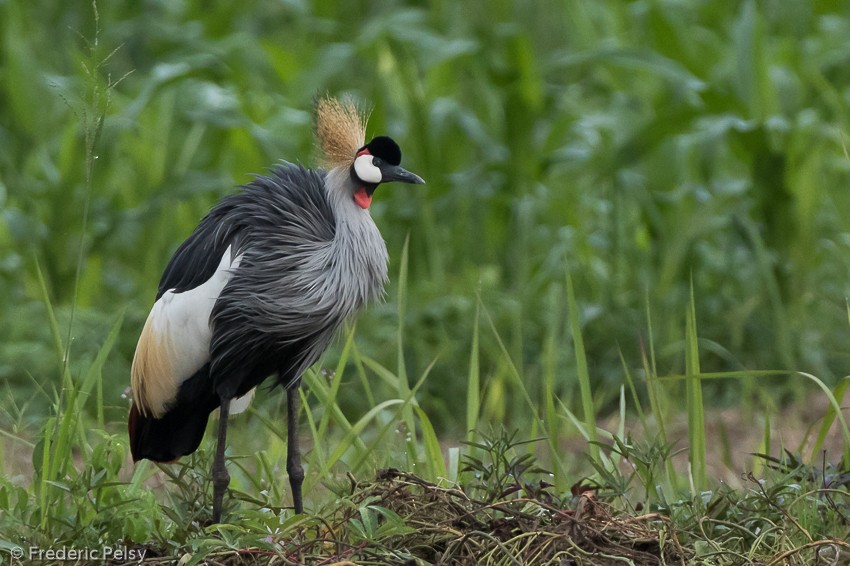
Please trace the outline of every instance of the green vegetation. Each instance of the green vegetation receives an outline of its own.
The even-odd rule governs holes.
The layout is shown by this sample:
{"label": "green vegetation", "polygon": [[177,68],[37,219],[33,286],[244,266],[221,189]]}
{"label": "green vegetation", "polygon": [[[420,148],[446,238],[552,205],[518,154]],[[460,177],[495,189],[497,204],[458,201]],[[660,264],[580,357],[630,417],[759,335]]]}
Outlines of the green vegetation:
{"label": "green vegetation", "polygon": [[[849,381],[850,171],[847,136],[850,93],[850,9],[837,2],[510,1],[449,3],[347,2],[76,3],[0,0],[0,321],[0,470],[0,562],[15,545],[96,547],[122,540],[130,549],[197,562],[318,562],[320,557],[369,563],[451,560],[491,563],[632,560],[637,563],[778,564],[845,563],[850,555],[850,432],[840,409]],[[305,517],[287,510],[283,394],[265,394],[232,426],[230,524],[208,526],[210,444],[178,466],[129,465],[125,428],[129,361],[165,262],[214,201],[279,159],[314,161],[310,110],[315,94],[348,93],[373,106],[369,133],[390,133],[405,150],[404,164],[429,181],[424,189],[388,186],[378,192],[372,210],[390,248],[392,280],[387,303],[372,306],[304,379],[304,433],[308,438]]]}

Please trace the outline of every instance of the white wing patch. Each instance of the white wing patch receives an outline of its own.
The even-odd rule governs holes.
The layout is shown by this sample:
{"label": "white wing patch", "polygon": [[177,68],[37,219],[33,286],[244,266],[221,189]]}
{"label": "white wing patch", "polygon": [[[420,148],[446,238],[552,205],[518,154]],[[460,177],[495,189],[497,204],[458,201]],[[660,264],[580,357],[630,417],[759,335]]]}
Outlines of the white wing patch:
{"label": "white wing patch", "polygon": [[216,270],[209,280],[193,289],[178,293],[171,290],[165,292],[153,306],[145,324],[136,349],[131,372],[131,381],[134,401],[143,415],[151,414],[156,418],[161,418],[176,397],[180,384],[190,377],[209,361],[209,349],[212,333],[209,322],[211,312],[217,299],[241,261],[241,255],[231,260],[230,245],[223,255]]}
{"label": "white wing patch", "polygon": [[251,402],[257,389],[253,388],[241,397],[235,399],[230,402],[229,411],[230,416],[241,413],[247,409]]}
{"label": "white wing patch", "polygon": [[[244,395],[234,399],[230,402],[228,416],[230,418],[245,411],[250,406],[256,391],[256,387],[250,390]],[[220,418],[220,409],[215,409],[211,414],[212,418],[216,419]]]}

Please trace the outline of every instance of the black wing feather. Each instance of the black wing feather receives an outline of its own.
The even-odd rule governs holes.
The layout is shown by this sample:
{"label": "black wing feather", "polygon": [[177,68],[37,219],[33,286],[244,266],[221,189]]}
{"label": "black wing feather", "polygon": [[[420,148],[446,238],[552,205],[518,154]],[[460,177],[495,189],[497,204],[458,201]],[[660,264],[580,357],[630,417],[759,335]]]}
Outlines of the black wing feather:
{"label": "black wing feather", "polygon": [[279,226],[285,231],[308,233],[317,227],[322,228],[315,236],[324,239],[333,239],[335,220],[323,189],[324,172],[311,170],[298,165],[284,164],[274,168],[269,176],[259,176],[252,182],[242,187],[240,192],[225,197],[203,218],[193,233],[175,251],[164,272],[158,288],[157,299],[172,288],[177,293],[192,289],[205,282],[212,276],[228,246],[234,244],[233,257],[253,245],[262,245],[262,233]]}
{"label": "black wing feather", "polygon": [[177,249],[171,258],[161,278],[157,294],[157,300],[166,292],[173,289],[177,293],[193,289],[210,279],[216,270],[227,247],[233,243],[237,243],[244,228],[240,223],[231,221],[242,199],[240,194],[235,194],[223,198],[201,221],[194,231]]}

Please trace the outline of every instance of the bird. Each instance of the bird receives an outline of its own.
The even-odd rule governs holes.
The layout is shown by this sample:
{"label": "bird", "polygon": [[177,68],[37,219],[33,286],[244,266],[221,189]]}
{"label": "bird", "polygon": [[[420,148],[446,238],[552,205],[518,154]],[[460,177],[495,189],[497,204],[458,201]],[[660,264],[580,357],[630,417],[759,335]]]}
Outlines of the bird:
{"label": "bird", "polygon": [[211,473],[213,488],[212,523],[221,523],[222,501],[230,480],[225,461],[228,417],[245,409],[258,386],[273,376],[272,388],[282,386],[287,393],[287,471],[295,513],[303,513],[302,485],[304,476],[297,434],[301,374],[316,363],[342,325],[370,302],[382,299],[388,278],[387,246],[371,215],[370,206],[377,187],[388,182],[424,184],[423,178],[401,167],[401,149],[391,137],[381,135],[364,142],[368,117],[353,100],[322,96],[315,103],[315,132],[322,158],[317,169],[282,161],[215,204],[185,241],[175,250],[162,275],[154,302],[140,334],[131,367],[132,400],[127,424],[133,461],[173,462],[199,449],[211,413],[219,409],[217,442]]}

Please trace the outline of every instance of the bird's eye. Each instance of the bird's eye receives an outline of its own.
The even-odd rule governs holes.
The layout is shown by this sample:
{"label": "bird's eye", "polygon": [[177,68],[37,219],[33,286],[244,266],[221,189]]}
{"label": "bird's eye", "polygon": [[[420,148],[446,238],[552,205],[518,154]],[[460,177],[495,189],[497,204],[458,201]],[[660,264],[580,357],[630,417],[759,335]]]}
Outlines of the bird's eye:
{"label": "bird's eye", "polygon": [[384,164],[383,160],[378,157],[373,157],[372,164],[376,167],[380,167]]}

